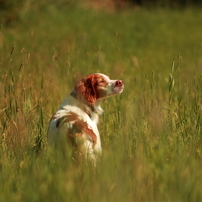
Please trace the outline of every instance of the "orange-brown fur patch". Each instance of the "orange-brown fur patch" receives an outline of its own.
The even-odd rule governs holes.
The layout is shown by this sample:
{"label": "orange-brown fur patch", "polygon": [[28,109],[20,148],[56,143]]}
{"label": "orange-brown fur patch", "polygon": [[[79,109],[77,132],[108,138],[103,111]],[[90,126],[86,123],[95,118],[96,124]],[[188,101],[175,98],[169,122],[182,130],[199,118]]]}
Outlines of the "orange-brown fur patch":
{"label": "orange-brown fur patch", "polygon": [[76,121],[73,125],[74,130],[78,130],[76,131],[85,133],[85,135],[90,136],[92,140],[94,145],[95,145],[97,141],[97,137],[93,131],[93,130],[89,128],[87,123],[81,120],[77,120],[79,121]]}
{"label": "orange-brown fur patch", "polygon": [[88,136],[91,137],[92,140],[94,145],[95,145],[97,141],[97,137],[91,128],[89,128],[87,123],[82,120],[80,120],[78,115],[77,114],[73,112],[69,112],[68,114],[58,119],[57,124],[56,122],[56,127],[60,127],[62,124],[70,122],[73,122],[72,127],[71,129],[68,129],[68,135],[72,143],[74,142],[74,139],[76,135],[81,135],[83,133]]}
{"label": "orange-brown fur patch", "polygon": [[60,127],[61,122],[62,123],[66,123],[70,122],[75,121],[78,119],[78,115],[72,112],[69,112],[68,114],[58,119],[56,125],[57,128]]}

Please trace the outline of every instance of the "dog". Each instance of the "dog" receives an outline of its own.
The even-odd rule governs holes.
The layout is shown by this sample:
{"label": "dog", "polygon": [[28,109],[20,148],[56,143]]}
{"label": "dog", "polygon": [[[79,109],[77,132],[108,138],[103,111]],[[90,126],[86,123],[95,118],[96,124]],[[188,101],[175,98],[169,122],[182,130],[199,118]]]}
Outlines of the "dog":
{"label": "dog", "polygon": [[107,76],[103,74],[99,73],[94,73],[96,74],[91,74],[80,79],[76,84],[73,90],[66,98],[62,103],[59,108],[57,112],[51,118],[48,130],[48,142],[51,144],[58,144],[69,142],[74,149],[74,157],[76,160],[80,159],[84,159],[86,163],[90,161],[94,165],[92,166],[96,166],[97,161],[102,152],[100,136],[97,126],[98,122],[98,116],[104,113],[100,105],[103,100],[108,97],[122,93],[124,85],[122,80],[112,80]]}

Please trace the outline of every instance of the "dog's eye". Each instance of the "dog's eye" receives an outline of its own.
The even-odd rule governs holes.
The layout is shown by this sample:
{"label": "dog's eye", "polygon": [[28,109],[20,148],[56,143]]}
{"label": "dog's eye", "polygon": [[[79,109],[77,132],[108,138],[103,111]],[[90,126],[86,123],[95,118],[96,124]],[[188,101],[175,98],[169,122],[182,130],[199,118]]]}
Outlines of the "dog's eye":
{"label": "dog's eye", "polygon": [[97,83],[100,85],[104,85],[105,83],[105,81],[103,80],[101,80]]}

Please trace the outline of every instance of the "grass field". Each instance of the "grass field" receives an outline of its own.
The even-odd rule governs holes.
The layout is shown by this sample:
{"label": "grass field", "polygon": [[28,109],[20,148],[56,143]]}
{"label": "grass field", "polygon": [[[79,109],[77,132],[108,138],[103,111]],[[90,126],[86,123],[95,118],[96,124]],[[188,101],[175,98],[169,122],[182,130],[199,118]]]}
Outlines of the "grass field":
{"label": "grass field", "polygon": [[[51,2],[49,5],[37,7],[27,5],[22,11],[18,20],[7,26],[2,25],[0,31],[0,161],[0,201],[27,201],[31,202],[44,201],[62,201],[85,202],[89,201],[106,202],[118,201],[123,202],[131,201],[144,202],[202,202],[202,104],[202,14],[200,8],[187,8],[182,10],[152,9],[137,8],[114,12],[96,11],[73,5],[56,7]],[[76,79],[94,72],[101,72],[107,74],[113,79],[122,79],[125,84],[125,91],[120,95],[106,100],[102,105],[105,112],[101,117],[99,127],[102,141],[103,155],[100,162],[95,171],[87,166],[81,168],[74,166],[70,159],[48,147],[46,136],[49,119],[72,88]]]}

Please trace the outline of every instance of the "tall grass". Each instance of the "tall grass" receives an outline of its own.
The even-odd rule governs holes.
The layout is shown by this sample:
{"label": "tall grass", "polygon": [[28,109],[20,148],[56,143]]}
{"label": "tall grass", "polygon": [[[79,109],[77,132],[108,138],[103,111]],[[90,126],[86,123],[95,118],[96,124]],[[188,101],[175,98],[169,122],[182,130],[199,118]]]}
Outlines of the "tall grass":
{"label": "tall grass", "polygon": [[[201,91],[201,66],[201,10],[194,8],[181,11],[139,9],[135,11],[130,10],[111,13],[90,11],[76,6],[64,6],[59,10],[51,4],[37,12],[34,7],[23,14],[19,22],[15,22],[9,27],[3,27],[0,32],[0,152],[0,201],[140,201],[202,201],[201,142]],[[46,134],[50,117],[57,109],[60,103],[73,87],[75,80],[81,76],[89,74],[95,72],[102,72],[114,79],[123,79],[126,88],[122,94],[104,101],[103,106],[105,113],[101,117],[99,125],[103,149],[103,155],[97,168],[93,170],[87,166],[79,167],[75,166],[67,154],[62,154],[49,148],[47,144]]]}

